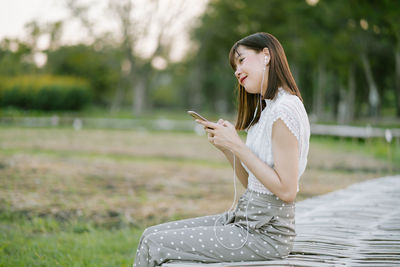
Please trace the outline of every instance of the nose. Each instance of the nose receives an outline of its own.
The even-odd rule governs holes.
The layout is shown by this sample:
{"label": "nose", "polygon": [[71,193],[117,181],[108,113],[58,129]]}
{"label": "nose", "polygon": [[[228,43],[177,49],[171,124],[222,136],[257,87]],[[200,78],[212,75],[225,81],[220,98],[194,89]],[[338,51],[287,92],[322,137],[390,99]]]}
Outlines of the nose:
{"label": "nose", "polygon": [[241,73],[241,71],[239,67],[237,67],[235,71],[235,75],[238,80],[239,80]]}

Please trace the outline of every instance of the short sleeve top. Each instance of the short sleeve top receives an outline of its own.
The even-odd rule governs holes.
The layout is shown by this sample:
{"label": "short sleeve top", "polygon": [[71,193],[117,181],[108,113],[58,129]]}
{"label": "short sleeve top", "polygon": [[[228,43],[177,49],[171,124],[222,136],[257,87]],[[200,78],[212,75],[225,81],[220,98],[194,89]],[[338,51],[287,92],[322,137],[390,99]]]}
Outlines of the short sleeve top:
{"label": "short sleeve top", "polygon": [[[274,161],[272,151],[272,129],[273,123],[279,119],[281,119],[296,138],[298,142],[299,159],[298,174],[298,181],[304,172],[307,164],[307,159],[309,148],[310,130],[310,126],[307,113],[301,100],[295,95],[291,94],[282,88],[279,88],[277,93],[273,100],[265,99],[266,105],[261,114],[259,121],[249,128],[247,135],[246,144],[252,152],[256,154],[260,159],[274,169]],[[272,194],[255,176],[242,162],[243,166],[249,174],[248,179],[248,188],[259,193]],[[296,190],[299,191],[299,186]]]}

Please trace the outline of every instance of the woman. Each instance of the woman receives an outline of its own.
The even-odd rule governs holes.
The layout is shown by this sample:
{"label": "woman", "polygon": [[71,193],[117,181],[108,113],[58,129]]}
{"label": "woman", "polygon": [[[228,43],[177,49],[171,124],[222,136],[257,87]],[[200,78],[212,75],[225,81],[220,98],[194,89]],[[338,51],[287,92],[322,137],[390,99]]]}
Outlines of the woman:
{"label": "woman", "polygon": [[[267,33],[257,33],[244,38],[233,45],[229,55],[229,60],[239,84],[238,97],[238,114],[236,126],[227,121],[221,119],[216,123],[197,120],[207,132],[209,142],[222,151],[230,162],[240,181],[247,190],[240,198],[234,211],[215,215],[171,222],[147,228],[144,232],[140,241],[134,266],[156,266],[171,260],[210,262],[239,261],[258,261],[285,258],[292,249],[295,234],[294,217],[295,206],[294,202],[298,189],[298,181],[306,167],[310,133],[308,118],[298,89],[290,71],[283,48],[275,37]],[[237,130],[244,130],[248,132],[246,144],[238,137]]]}

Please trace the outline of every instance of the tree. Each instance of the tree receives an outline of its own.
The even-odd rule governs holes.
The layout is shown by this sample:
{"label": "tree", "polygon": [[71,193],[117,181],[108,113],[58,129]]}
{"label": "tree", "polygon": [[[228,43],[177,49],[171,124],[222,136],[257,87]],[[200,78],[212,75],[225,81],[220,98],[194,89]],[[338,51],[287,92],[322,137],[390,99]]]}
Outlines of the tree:
{"label": "tree", "polygon": [[396,113],[398,118],[400,118],[400,26],[399,22],[400,16],[400,2],[396,1],[385,0],[375,3],[374,8],[374,22],[375,24],[372,29],[376,36],[378,38],[386,42],[391,49],[391,53],[393,54],[394,62],[394,66],[395,66],[393,75],[394,79],[393,86],[395,88],[396,104]]}
{"label": "tree", "polygon": [[120,78],[119,64],[117,52],[110,48],[97,51],[91,46],[79,45],[73,46],[62,46],[55,50],[48,50],[48,62],[46,66],[46,71],[53,74],[64,75],[71,75],[87,79],[90,83],[93,93],[95,102],[103,105],[107,103],[112,91],[117,85]]}
{"label": "tree", "polygon": [[9,39],[5,38],[0,43],[0,76],[13,76],[22,73],[31,73],[36,70],[36,66],[31,58],[32,48],[27,44],[17,39]]}
{"label": "tree", "polygon": [[[398,52],[399,27],[397,22],[399,9],[397,1],[297,1],[293,0],[283,1],[234,1],[220,0],[211,1],[198,26],[193,33],[193,37],[198,43],[199,50],[192,60],[192,72],[197,74],[189,77],[198,77],[197,84],[208,103],[220,98],[218,93],[222,91],[227,102],[231,95],[226,93],[234,86],[232,80],[221,82],[228,77],[229,68],[220,68],[227,63],[227,54],[234,41],[249,34],[260,31],[270,32],[280,40],[285,49],[291,69],[301,90],[306,108],[321,119],[328,119],[329,113],[341,123],[349,123],[357,116],[378,115],[381,107],[382,96],[387,94],[387,80],[392,80],[393,73],[392,64],[382,64],[387,57],[384,52],[392,45]],[[396,87],[399,83],[400,65],[396,69]],[[396,64],[400,64],[400,54],[394,52],[396,60]],[[365,106],[369,107],[367,112]]]}
{"label": "tree", "polygon": [[[132,110],[134,114],[139,114],[151,106],[148,100],[148,96],[151,91],[151,82],[157,73],[152,64],[156,58],[160,58],[168,64],[170,60],[169,55],[172,49],[173,33],[171,30],[180,21],[179,17],[185,10],[190,8],[190,3],[183,1],[162,1],[154,0],[145,2],[145,5],[139,6],[132,0],[113,1],[109,0],[108,11],[118,22],[119,26],[117,30],[113,35],[117,43],[125,58],[122,62],[123,75],[121,77],[120,85],[127,84],[131,88],[132,96]],[[71,16],[80,20],[90,35],[94,35],[93,27],[97,24],[93,21],[89,21],[87,14],[91,6],[79,4],[76,0],[68,0],[67,5],[71,12]],[[154,49],[145,56],[140,48],[141,43],[151,35],[155,40]],[[118,109],[123,96],[126,95],[124,86],[118,86],[116,92],[113,103],[113,109]],[[136,11],[141,10],[141,15]]]}

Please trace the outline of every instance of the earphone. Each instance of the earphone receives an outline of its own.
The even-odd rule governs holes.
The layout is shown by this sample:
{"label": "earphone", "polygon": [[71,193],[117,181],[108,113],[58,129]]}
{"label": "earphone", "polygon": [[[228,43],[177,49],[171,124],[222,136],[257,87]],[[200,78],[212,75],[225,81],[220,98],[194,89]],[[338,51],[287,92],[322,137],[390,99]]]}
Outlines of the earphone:
{"label": "earphone", "polygon": [[264,71],[265,71],[269,58],[267,55],[264,57]]}
{"label": "earphone", "polygon": [[[248,213],[247,215],[249,203],[252,199],[252,195],[253,191],[250,191],[250,195],[246,207],[245,213],[247,230],[246,232],[246,236],[244,242],[238,247],[232,248],[224,245],[218,238],[216,230],[216,224],[225,213],[224,213],[217,218],[214,223],[214,227],[213,228],[215,237],[217,241],[222,246],[227,249],[234,250],[240,249],[241,248],[247,243],[249,234],[249,230]],[[251,126],[256,116],[258,109],[259,103],[261,108],[262,108],[262,90],[263,86],[266,67],[269,57],[265,55],[264,60],[264,65],[261,84],[260,85],[260,91],[259,100],[261,100],[257,102],[257,105],[254,113],[253,118],[246,130]],[[229,218],[229,212],[233,212],[233,210],[236,200],[237,195],[236,180],[236,157],[232,150],[231,152],[233,156],[233,168],[234,174],[233,172],[234,194],[234,199],[231,206],[228,210],[227,212]],[[235,225],[241,229],[245,228],[239,224],[234,223],[231,225]]]}

